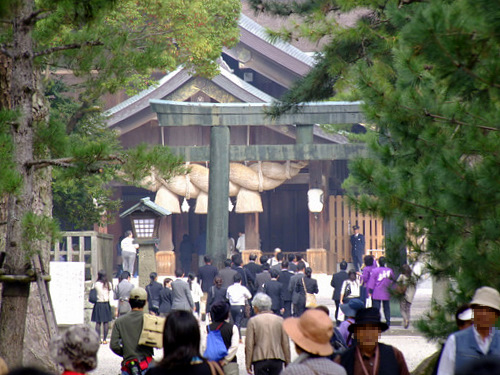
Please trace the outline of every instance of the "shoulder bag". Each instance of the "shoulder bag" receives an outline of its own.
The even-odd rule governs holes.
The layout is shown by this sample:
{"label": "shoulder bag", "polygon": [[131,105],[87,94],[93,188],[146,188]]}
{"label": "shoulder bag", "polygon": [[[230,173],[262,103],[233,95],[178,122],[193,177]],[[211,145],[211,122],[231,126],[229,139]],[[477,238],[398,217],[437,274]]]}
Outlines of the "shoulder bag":
{"label": "shoulder bag", "polygon": [[305,293],[306,298],[306,302],[305,307],[308,308],[312,308],[317,307],[317,303],[316,296],[312,293],[308,293],[307,290],[305,283],[305,278],[302,278],[302,281]]}

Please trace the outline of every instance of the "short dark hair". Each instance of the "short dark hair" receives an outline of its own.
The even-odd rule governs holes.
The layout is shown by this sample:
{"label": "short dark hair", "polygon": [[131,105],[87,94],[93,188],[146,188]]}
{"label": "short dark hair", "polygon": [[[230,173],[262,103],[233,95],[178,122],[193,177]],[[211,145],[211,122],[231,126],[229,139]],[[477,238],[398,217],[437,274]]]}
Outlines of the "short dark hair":
{"label": "short dark hair", "polygon": [[378,262],[380,267],[384,267],[386,264],[386,258],[383,256],[381,256],[378,260]]}
{"label": "short dark hair", "polygon": [[155,280],[158,276],[156,272],[151,272],[149,276],[150,276],[150,279],[152,282],[155,281]]}
{"label": "short dark hair", "polygon": [[263,255],[261,256],[260,256],[259,260],[262,265],[266,263],[267,263],[267,262],[269,258],[267,255]]}
{"label": "short dark hair", "polygon": [[211,258],[207,255],[204,256],[204,261],[205,263],[209,263],[211,262]]}
{"label": "short dark hair", "polygon": [[305,263],[303,261],[299,261],[301,262],[298,262],[297,267],[298,270],[304,270],[305,268]]}
{"label": "short dark hair", "polygon": [[288,256],[288,260],[289,262],[293,262],[295,259],[295,254],[289,253]]}
{"label": "short dark hair", "polygon": [[181,269],[176,269],[175,272],[175,276],[178,277],[178,278],[183,276],[184,275],[184,271]]}
{"label": "short dark hair", "polygon": [[166,277],[163,281],[163,286],[166,287],[169,282],[172,282],[172,279],[167,277],[167,279]]}
{"label": "short dark hair", "polygon": [[281,264],[281,268],[283,269],[288,268],[289,264],[288,260],[284,259]]}
{"label": "short dark hair", "polygon": [[264,270],[269,270],[270,268],[270,267],[269,263],[265,262],[267,263],[263,263],[261,266],[261,269]]}
{"label": "short dark hair", "polygon": [[278,261],[282,261],[284,258],[285,257],[283,253],[282,252],[278,252],[276,256],[276,257]]}
{"label": "short dark hair", "polygon": [[305,270],[305,274],[309,279],[312,275],[312,271],[311,267],[306,267]]}
{"label": "short dark hair", "polygon": [[124,234],[125,237],[127,237],[131,235],[132,233],[132,231],[131,230],[127,230]]}
{"label": "short dark hair", "polygon": [[132,309],[137,308],[144,308],[145,304],[146,304],[146,300],[138,299],[129,299],[129,303]]}
{"label": "short dark hair", "polygon": [[254,261],[257,259],[257,255],[255,253],[251,253],[249,256],[249,260]]}
{"label": "short dark hair", "polygon": [[240,255],[239,254],[235,254],[235,257],[234,255],[232,261],[237,267],[241,266],[242,263],[242,259]]}
{"label": "short dark hair", "polygon": [[339,266],[341,270],[346,270],[348,266],[348,263],[344,260],[342,260]]}
{"label": "short dark hair", "polygon": [[238,283],[242,281],[242,276],[238,273],[236,273],[233,278],[233,281],[236,283]]}
{"label": "short dark hair", "polygon": [[128,271],[124,271],[120,274],[119,281],[121,281],[127,279],[130,277],[130,273]]}
{"label": "short dark hair", "polygon": [[270,271],[271,278],[277,278],[279,275],[279,271],[277,269],[273,268]]}
{"label": "short dark hair", "polygon": [[297,262],[298,262],[302,261],[303,257],[303,255],[301,254],[296,254],[296,258]]}
{"label": "short dark hair", "polygon": [[364,258],[364,262],[366,266],[373,266],[374,260],[373,256],[371,255],[366,255]]}
{"label": "short dark hair", "polygon": [[230,267],[232,262],[231,259],[226,259],[224,262],[224,266],[226,267]]}

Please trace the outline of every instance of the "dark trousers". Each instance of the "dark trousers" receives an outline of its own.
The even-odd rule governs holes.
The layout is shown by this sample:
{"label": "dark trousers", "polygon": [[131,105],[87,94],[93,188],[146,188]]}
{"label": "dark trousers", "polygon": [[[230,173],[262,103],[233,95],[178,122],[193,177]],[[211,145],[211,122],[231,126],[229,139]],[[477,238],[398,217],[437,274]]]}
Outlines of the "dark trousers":
{"label": "dark trousers", "polygon": [[338,315],[340,304],[341,304],[340,299],[338,300],[334,300],[336,308],[335,309],[335,313],[334,315],[337,327],[340,323],[340,321],[338,319]]}
{"label": "dark trousers", "polygon": [[283,361],[276,359],[270,359],[266,360],[257,361],[252,363],[254,368],[254,375],[279,375],[283,369],[284,363]]}
{"label": "dark trousers", "polygon": [[388,300],[377,300],[373,299],[372,302],[372,307],[373,307],[379,310],[382,301],[383,305],[384,316],[387,324],[390,325],[390,317],[391,319],[390,312],[390,301]]}
{"label": "dark trousers", "polygon": [[[231,314],[234,324],[238,327],[238,331],[240,331],[241,323],[244,316],[244,306],[240,305],[234,305],[236,306],[231,306]],[[240,338],[241,336],[241,331],[240,333]]]}
{"label": "dark trousers", "polygon": [[352,252],[352,259],[355,270],[355,271],[359,271],[361,266],[363,263],[363,254],[361,253]]}
{"label": "dark trousers", "polygon": [[300,303],[298,304],[293,304],[293,316],[296,317],[300,317],[305,310],[306,310],[305,305],[305,303]]}
{"label": "dark trousers", "polygon": [[284,306],[284,309],[283,318],[287,318],[292,316],[291,307],[292,304],[291,301],[284,301],[283,308]]}

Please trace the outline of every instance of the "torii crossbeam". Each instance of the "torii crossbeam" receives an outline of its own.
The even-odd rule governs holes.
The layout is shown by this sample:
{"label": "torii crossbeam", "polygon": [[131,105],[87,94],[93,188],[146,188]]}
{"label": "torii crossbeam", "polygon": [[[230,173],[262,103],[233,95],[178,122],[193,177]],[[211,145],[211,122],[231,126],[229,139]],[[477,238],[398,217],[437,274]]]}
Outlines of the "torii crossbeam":
{"label": "torii crossbeam", "polygon": [[[265,113],[272,103],[199,103],[162,100],[150,100],[151,107],[157,114],[160,126],[211,126],[210,147],[198,146],[172,147],[173,152],[184,156],[187,161],[199,161],[210,160],[207,230],[207,253],[219,262],[226,258],[228,223],[228,214],[227,204],[229,196],[229,161],[258,160],[321,160],[344,159],[365,155],[365,146],[360,144],[313,144],[313,124],[350,124],[364,121],[359,102],[329,102],[307,103],[301,105],[297,113],[287,114],[273,119]],[[229,126],[263,126],[297,125],[296,145],[229,145]]]}

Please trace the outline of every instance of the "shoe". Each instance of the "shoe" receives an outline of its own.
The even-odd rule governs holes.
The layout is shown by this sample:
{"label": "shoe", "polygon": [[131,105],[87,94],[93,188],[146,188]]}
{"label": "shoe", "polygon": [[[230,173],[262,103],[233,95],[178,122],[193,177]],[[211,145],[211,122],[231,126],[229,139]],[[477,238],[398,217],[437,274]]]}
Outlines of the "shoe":
{"label": "shoe", "polygon": [[102,339],[101,344],[106,345],[109,343],[105,340],[103,340]]}
{"label": "shoe", "polygon": [[409,320],[405,320],[404,327],[406,329],[408,329],[410,324],[410,321]]}

